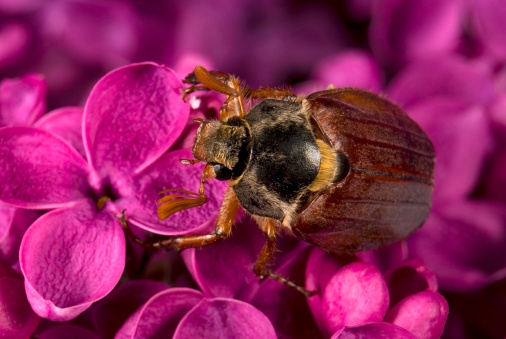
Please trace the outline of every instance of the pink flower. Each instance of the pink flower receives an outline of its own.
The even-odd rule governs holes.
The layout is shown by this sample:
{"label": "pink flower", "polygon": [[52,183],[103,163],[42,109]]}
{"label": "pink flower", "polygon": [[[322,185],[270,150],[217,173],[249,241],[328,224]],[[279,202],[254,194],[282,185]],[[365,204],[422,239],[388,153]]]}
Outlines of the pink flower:
{"label": "pink flower", "polygon": [[[0,167],[0,174],[3,184],[0,190],[1,201],[17,207],[53,210],[37,220],[24,235],[20,251],[20,264],[24,275],[28,298],[35,311],[41,316],[60,321],[74,318],[97,300],[108,294],[118,281],[124,268],[125,248],[123,231],[115,217],[125,208],[130,221],[166,234],[179,234],[198,228],[216,213],[217,202],[211,193],[207,213],[189,216],[181,215],[166,223],[159,222],[155,213],[159,190],[173,186],[178,179],[187,176],[194,177],[199,169],[194,167],[174,171],[174,166],[183,167],[178,160],[190,155],[185,151],[163,154],[177,139],[188,119],[189,107],[180,98],[181,83],[169,69],[149,63],[124,67],[110,73],[95,86],[86,104],[83,120],[84,147],[88,162],[68,143],[51,133],[32,127],[4,127],[0,132],[2,143],[0,150],[2,159],[7,159]],[[184,218],[187,223],[179,222]]]}

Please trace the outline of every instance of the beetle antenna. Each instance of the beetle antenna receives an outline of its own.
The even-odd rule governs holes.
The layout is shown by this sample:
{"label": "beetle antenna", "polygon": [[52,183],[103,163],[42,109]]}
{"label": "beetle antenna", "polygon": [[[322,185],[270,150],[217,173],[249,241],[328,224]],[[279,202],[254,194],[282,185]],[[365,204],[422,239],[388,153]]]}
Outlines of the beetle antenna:
{"label": "beetle antenna", "polygon": [[207,164],[202,173],[199,192],[197,193],[182,189],[177,188],[164,190],[161,194],[173,191],[177,193],[165,196],[157,201],[162,204],[157,209],[158,215],[160,220],[166,219],[172,215],[182,210],[200,206],[207,202],[204,192],[204,183],[206,178],[213,176],[213,168],[211,165]]}

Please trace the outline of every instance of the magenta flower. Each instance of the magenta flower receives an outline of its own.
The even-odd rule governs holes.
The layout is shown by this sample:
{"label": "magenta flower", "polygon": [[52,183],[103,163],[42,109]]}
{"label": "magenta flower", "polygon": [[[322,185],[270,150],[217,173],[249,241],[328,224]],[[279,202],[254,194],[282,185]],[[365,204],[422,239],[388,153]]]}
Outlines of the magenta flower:
{"label": "magenta flower", "polygon": [[161,291],[152,297],[127,320],[123,326],[116,334],[115,338],[143,338],[156,337],[161,335],[174,338],[204,337],[209,338],[276,338],[274,328],[265,315],[250,304],[236,300],[223,298],[205,298],[200,291],[184,288],[174,288]]}
{"label": "magenta flower", "polygon": [[125,250],[124,236],[116,216],[125,208],[130,221],[166,234],[180,234],[198,228],[215,214],[219,202],[210,194],[210,202],[202,215],[181,215],[164,224],[158,220],[155,212],[159,190],[173,186],[177,179],[186,176],[197,177],[198,167],[175,170],[174,166],[185,167],[177,160],[191,156],[186,150],[162,155],[177,139],[188,119],[189,106],[180,99],[181,83],[171,71],[163,67],[147,63],[124,67],[108,74],[95,86],[86,104],[83,120],[84,147],[89,163],[69,144],[53,134],[40,129],[25,127],[6,127],[0,130],[2,144],[0,148],[1,158],[6,160],[0,167],[0,174],[3,184],[0,190],[1,201],[18,207],[53,210],[37,220],[25,234],[20,251],[20,262],[29,301],[39,315],[54,320],[67,320],[75,317],[94,302],[108,294],[118,281],[124,268]]}
{"label": "magenta flower", "polygon": [[14,125],[32,125],[45,111],[45,96],[47,91],[47,87],[45,81],[42,76],[34,74],[30,74],[17,79],[3,79],[0,83],[0,127]]}
{"label": "magenta flower", "polygon": [[459,43],[461,24],[460,12],[462,8],[461,2],[454,0],[420,0],[407,2],[392,0],[374,1],[371,10],[371,21],[369,29],[369,35],[370,43],[375,55],[388,66],[398,67],[404,65],[408,61],[447,53],[456,49]]}
{"label": "magenta flower", "polygon": [[[306,287],[310,289],[320,288],[321,293],[310,298],[308,302],[319,328],[326,337],[337,334],[352,328],[370,323],[390,323],[405,329],[415,337],[420,338],[439,338],[442,334],[448,313],[448,305],[446,301],[437,291],[437,283],[434,274],[430,272],[424,264],[417,260],[403,260],[384,273],[371,263],[359,261],[355,258],[340,258],[332,257],[319,249],[312,249],[306,268]],[[394,327],[387,327],[391,337],[399,330]]]}
{"label": "magenta flower", "polygon": [[[42,76],[34,74],[30,74],[16,79],[3,79],[0,83],[0,127],[12,125],[30,125],[34,123],[36,119],[44,113],[45,109],[45,95],[47,90],[45,81]],[[4,263],[13,264],[17,263],[18,259],[19,246],[23,235],[28,226],[39,216],[39,213],[0,204],[0,258]]]}
{"label": "magenta flower", "polygon": [[21,339],[29,337],[39,323],[40,319],[34,312],[27,301],[23,285],[23,276],[18,272],[14,270],[0,261],[0,336],[7,338],[17,339]]}

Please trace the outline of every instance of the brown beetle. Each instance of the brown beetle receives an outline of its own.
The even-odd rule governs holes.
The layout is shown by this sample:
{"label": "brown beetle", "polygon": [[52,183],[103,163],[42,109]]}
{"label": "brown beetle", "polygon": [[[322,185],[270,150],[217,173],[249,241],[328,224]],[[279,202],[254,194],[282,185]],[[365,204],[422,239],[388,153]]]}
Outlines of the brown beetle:
{"label": "brown beetle", "polygon": [[[162,198],[158,211],[161,220],[180,210],[201,205],[206,201],[203,189],[204,180],[209,177],[230,181],[213,234],[172,237],[150,245],[159,248],[184,248],[208,245],[229,236],[239,205],[255,219],[267,240],[254,267],[255,274],[260,278],[270,277],[283,282],[307,294],[312,293],[271,271],[267,266],[276,249],[275,240],[278,227],[306,241],[333,253],[350,253],[382,246],[405,237],[423,224],[429,213],[433,186],[434,150],[431,142],[423,130],[398,107],[384,98],[364,90],[348,88],[326,90],[314,93],[303,99],[298,98],[289,91],[280,89],[266,89],[252,90],[241,85],[236,77],[198,67],[185,81],[192,84],[185,94],[200,90],[213,90],[227,95],[227,99],[221,109],[219,120],[201,120],[193,148],[194,160],[185,163],[206,162],[198,194],[179,189],[169,190],[178,192]],[[245,108],[245,99],[262,99],[247,112]]]}

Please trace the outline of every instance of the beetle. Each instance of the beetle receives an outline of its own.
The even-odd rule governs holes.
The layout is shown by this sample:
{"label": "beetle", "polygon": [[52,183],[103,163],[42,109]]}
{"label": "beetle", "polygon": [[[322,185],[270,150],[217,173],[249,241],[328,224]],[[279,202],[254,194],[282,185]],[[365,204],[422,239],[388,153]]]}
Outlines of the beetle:
{"label": "beetle", "polygon": [[[184,81],[192,85],[185,90],[184,96],[196,91],[212,90],[228,96],[219,113],[219,120],[196,120],[200,123],[193,147],[194,160],[181,160],[187,164],[206,162],[198,194],[175,188],[163,192],[174,192],[160,199],[159,218],[164,219],[181,210],[202,205],[206,202],[203,185],[207,177],[230,181],[220,210],[215,230],[213,234],[171,237],[151,244],[154,248],[177,248],[200,247],[214,243],[230,235],[239,206],[253,217],[266,237],[266,242],[254,266],[254,272],[260,279],[271,277],[295,288],[309,296],[314,293],[271,271],[267,266],[276,251],[276,234],[281,228],[305,241],[333,253],[350,253],[376,248],[404,238],[423,224],[430,212],[435,157],[433,145],[422,129],[397,106],[383,97],[365,90],[350,88],[330,89],[314,93],[302,98],[285,89],[262,88],[254,90],[242,85],[237,77],[198,66]],[[250,109],[246,111],[246,100],[261,99]]]}

